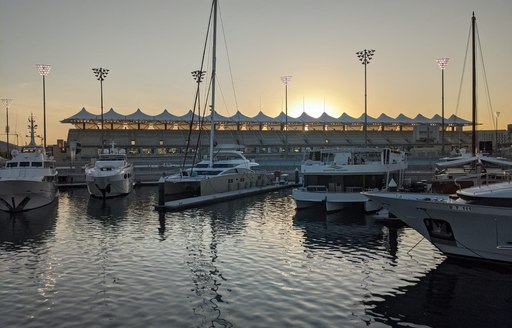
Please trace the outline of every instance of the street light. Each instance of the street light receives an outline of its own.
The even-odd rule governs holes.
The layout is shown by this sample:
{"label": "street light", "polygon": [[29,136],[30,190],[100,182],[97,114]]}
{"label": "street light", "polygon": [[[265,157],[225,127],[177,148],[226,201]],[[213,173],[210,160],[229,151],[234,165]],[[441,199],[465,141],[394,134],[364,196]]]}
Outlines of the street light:
{"label": "street light", "polygon": [[442,73],[442,116],[441,114],[442,120],[441,130],[442,148],[441,152],[444,157],[445,147],[445,141],[444,136],[445,126],[444,117],[445,119],[444,110],[444,71],[447,66],[449,59],[450,58],[440,58],[435,60],[441,69]]}
{"label": "street light", "polygon": [[496,129],[496,150],[497,152],[499,148],[498,147],[498,120],[500,113],[498,110],[495,114],[496,118],[496,127],[495,125]]}
{"label": "street light", "polygon": [[365,147],[367,147],[368,140],[367,137],[367,71],[366,67],[370,62],[375,52],[376,51],[372,49],[366,50],[368,49],[364,49],[364,50],[356,52],[356,54],[361,62],[364,66],[365,70],[365,110],[364,125],[363,127],[364,131]]}
{"label": "street light", "polygon": [[46,137],[46,118],[45,97],[45,76],[49,73],[51,69],[51,65],[41,64],[37,64],[36,67],[39,73],[42,77],[43,85],[43,128],[44,146],[46,151],[47,138]]}
{"label": "street light", "polygon": [[101,102],[101,145],[103,150],[104,144],[103,127],[104,123],[103,108],[103,81],[106,77],[109,72],[109,69],[99,68],[92,68],[93,71],[96,77],[100,82]]}
{"label": "street light", "polygon": [[287,87],[292,77],[293,76],[281,76],[281,80],[282,82],[285,86],[285,123],[284,127],[285,133],[285,139],[286,155],[288,152],[287,131],[288,117],[287,95]]}
{"label": "street light", "polygon": [[5,127],[7,142],[7,158],[9,155],[9,123],[8,114],[9,108],[13,101],[13,99],[2,99],[2,103],[6,110],[6,129]]}

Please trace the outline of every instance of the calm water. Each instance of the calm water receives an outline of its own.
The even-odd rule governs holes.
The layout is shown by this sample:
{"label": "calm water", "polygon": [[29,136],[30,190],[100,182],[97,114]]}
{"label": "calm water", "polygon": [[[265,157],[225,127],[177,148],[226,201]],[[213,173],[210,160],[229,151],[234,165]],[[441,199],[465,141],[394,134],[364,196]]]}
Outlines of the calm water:
{"label": "calm water", "polygon": [[13,218],[5,214],[0,215],[0,327],[342,327],[426,326],[435,327],[512,327],[512,267],[449,261],[413,230],[399,225],[389,226],[374,222],[374,218],[352,211],[328,216],[313,212],[296,212],[288,190],[183,212],[160,215],[152,209],[157,202],[156,187],[141,187],[129,196],[104,202],[89,197],[85,189],[62,192],[58,204]]}

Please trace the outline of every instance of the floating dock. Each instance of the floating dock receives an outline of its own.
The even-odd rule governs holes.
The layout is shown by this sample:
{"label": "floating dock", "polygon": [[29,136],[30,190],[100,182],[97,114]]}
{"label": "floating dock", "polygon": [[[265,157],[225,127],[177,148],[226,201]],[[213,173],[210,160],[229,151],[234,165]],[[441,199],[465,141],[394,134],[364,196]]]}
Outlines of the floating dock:
{"label": "floating dock", "polygon": [[178,211],[190,208],[202,206],[226,201],[249,196],[252,195],[284,189],[296,187],[299,184],[291,183],[278,183],[270,185],[250,188],[240,190],[230,191],[209,195],[192,197],[188,198],[164,202],[162,200],[155,208],[155,210],[162,211]]}

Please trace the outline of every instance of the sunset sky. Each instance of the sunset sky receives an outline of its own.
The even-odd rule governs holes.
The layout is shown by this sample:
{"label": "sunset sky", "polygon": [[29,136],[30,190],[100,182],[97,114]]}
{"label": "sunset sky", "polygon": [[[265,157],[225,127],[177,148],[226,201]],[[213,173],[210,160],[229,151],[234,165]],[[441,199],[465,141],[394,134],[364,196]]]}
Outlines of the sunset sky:
{"label": "sunset sky", "polygon": [[[470,120],[470,69],[463,70],[472,12],[475,12],[488,85],[479,77],[479,129],[494,129],[494,112],[500,112],[499,128],[504,129],[512,120],[512,1],[508,0],[385,0],[348,1],[341,0],[220,0],[218,59],[218,84],[222,94],[218,93],[217,112],[230,117],[238,109],[245,115],[254,116],[261,110],[269,116],[277,116],[284,108],[284,87],[279,76],[293,75],[288,87],[288,114],[295,117],[305,111],[315,118],[325,112],[335,117],[345,113],[358,118],[364,111],[364,67],[354,53],[364,49],[376,49],[375,55],[368,67],[368,115],[376,117],[383,113],[395,118],[400,112],[410,117],[420,114],[429,117],[441,113],[441,71],[434,59],[441,57],[451,58],[445,73],[445,117],[455,114]],[[103,84],[105,113],[111,107],[125,116],[139,109],[148,114],[157,115],[165,109],[176,115],[185,114],[193,105],[195,85],[190,72],[199,68],[211,0],[0,0],[0,98],[14,98],[9,111],[11,133],[19,132],[21,144],[26,141],[28,115],[34,113],[43,135],[42,79],[36,71],[35,64],[51,64],[52,68],[46,80],[47,144],[53,144],[58,139],[66,139],[70,125],[59,122],[84,108],[95,114],[100,114],[100,85],[90,68],[99,67],[111,69]],[[5,109],[1,108],[0,140],[5,140]]]}

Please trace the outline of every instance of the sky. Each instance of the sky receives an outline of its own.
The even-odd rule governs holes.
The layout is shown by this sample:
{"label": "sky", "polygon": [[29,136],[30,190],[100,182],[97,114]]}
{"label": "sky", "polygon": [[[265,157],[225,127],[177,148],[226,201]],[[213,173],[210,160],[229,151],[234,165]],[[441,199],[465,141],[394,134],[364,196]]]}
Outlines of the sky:
{"label": "sky", "polygon": [[[260,110],[273,118],[285,109],[285,89],[280,76],[293,76],[288,85],[288,115],[296,117],[305,112],[317,118],[324,112],[336,118],[345,113],[357,118],[364,113],[364,69],[355,52],[365,49],[375,49],[375,54],[367,68],[368,116],[377,117],[382,113],[395,117],[402,113],[410,117],[421,114],[429,118],[442,112],[442,73],[435,60],[441,57],[451,58],[444,73],[445,118],[453,114],[471,120],[471,93],[469,59],[465,63],[471,16],[475,11],[483,60],[479,73],[478,129],[495,129],[495,112],[501,112],[497,122],[501,130],[512,121],[512,36],[512,1],[508,0],[257,0],[219,0],[220,13],[217,56],[218,86],[216,112],[229,117],[239,110],[247,116],[255,116]],[[70,125],[59,122],[85,108],[91,113],[100,114],[100,86],[91,69],[95,67],[109,68],[110,72],[103,83],[104,112],[113,107],[119,114],[128,115],[139,109],[150,115],[157,115],[165,109],[176,115],[183,115],[193,107],[195,84],[190,72],[199,69],[211,4],[211,0],[0,0],[0,97],[14,99],[9,109],[9,125],[12,133],[18,133],[20,145],[27,141],[27,119],[32,112],[40,127],[38,133],[42,135],[43,115],[42,77],[36,71],[35,64],[50,64],[52,68],[45,81],[46,91],[47,144],[53,144],[58,139],[66,139]],[[5,108],[0,109],[0,139],[5,140]]]}

